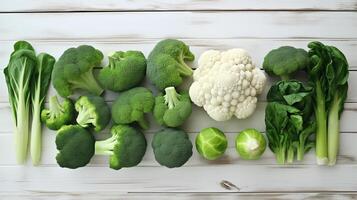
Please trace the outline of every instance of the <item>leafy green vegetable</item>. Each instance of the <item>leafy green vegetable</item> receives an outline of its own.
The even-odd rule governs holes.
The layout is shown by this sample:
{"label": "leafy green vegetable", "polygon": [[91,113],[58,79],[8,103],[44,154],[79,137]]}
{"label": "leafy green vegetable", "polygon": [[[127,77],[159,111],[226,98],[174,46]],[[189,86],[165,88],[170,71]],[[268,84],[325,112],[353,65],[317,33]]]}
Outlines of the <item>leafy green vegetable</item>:
{"label": "leafy green vegetable", "polygon": [[183,42],[178,40],[172,39],[166,39],[159,42],[154,48],[148,57],[147,64],[147,70],[146,74],[149,79],[159,90],[163,90],[168,87],[175,87],[181,84],[184,76],[191,76],[193,73],[192,69],[184,61],[194,61],[194,56],[187,45]]}
{"label": "leafy green vegetable", "polygon": [[315,41],[308,44],[311,63],[307,70],[310,83],[315,87],[314,98],[315,115],[317,123],[316,148],[317,163],[321,165],[327,165],[325,164],[333,165],[335,164],[339,145],[339,121],[347,95],[348,85],[348,77],[349,73],[348,68],[348,63],[342,52],[335,47],[325,45],[320,42]]}
{"label": "leafy green vegetable", "polygon": [[107,126],[110,121],[110,109],[103,98],[99,96],[82,96],[76,101],[75,106],[75,108],[78,113],[77,119],[76,120],[79,125],[85,128],[88,127],[93,127],[94,131],[98,132],[102,130]]}
{"label": "leafy green vegetable", "polygon": [[191,142],[188,137],[187,133],[181,130],[177,129],[170,128],[166,128],[156,133],[155,134],[152,143],[152,147],[154,152],[156,161],[161,165],[171,168],[179,167],[186,163],[192,155],[192,149],[193,147]]}
{"label": "leafy green vegetable", "polygon": [[139,51],[129,51],[125,52],[121,51],[118,51],[113,53],[113,54],[109,56],[109,65],[101,70],[98,76],[98,79],[102,86],[106,89],[118,92],[126,90],[134,87],[141,83],[145,76],[146,68],[146,61],[145,57],[143,53]]}
{"label": "leafy green vegetable", "polygon": [[291,74],[295,73],[296,71],[301,70],[308,66],[310,61],[308,54],[304,49],[299,49],[289,46],[282,46],[281,48],[275,49],[271,51],[265,56],[263,64],[263,68],[268,74],[273,75],[279,76],[284,80],[288,80]]}
{"label": "leafy green vegetable", "polygon": [[95,152],[95,140],[92,134],[85,129],[77,125],[65,125],[60,128],[57,133],[56,140],[56,146],[58,151],[59,151],[56,157],[57,162],[61,168],[62,167],[73,169],[87,165],[89,163]]}
{"label": "leafy green vegetable", "polygon": [[41,120],[48,128],[52,130],[56,130],[60,129],[63,125],[68,125],[75,121],[76,116],[76,112],[72,101],[71,100],[66,98],[61,104],[58,100],[57,96],[55,95],[50,98],[49,103],[49,108],[47,109],[43,109],[41,113]]}
{"label": "leafy green vegetable", "polygon": [[166,95],[160,95],[155,98],[155,104],[153,112],[154,116],[156,120],[160,125],[164,125],[170,127],[177,127],[183,124],[190,115],[192,111],[192,107],[189,95],[186,91],[180,93],[177,93],[174,87],[165,88]]}
{"label": "leafy green vegetable", "polygon": [[112,118],[115,123],[120,124],[130,124],[136,122],[141,126],[141,128],[145,129],[149,128],[149,124],[145,119],[145,113],[148,113],[152,111],[154,104],[154,97],[152,93],[149,89],[142,87],[136,87],[121,93],[117,98],[114,103],[112,107]]}
{"label": "leafy green vegetable", "polygon": [[264,152],[266,148],[266,141],[264,137],[260,132],[255,129],[245,129],[237,135],[235,142],[236,149],[242,159],[250,160],[254,160],[259,159]]}
{"label": "leafy green vegetable", "polygon": [[42,134],[41,115],[41,111],[47,94],[51,79],[52,70],[55,63],[55,58],[50,55],[45,53],[38,54],[37,61],[38,61],[34,72],[32,93],[32,115],[31,136],[30,151],[33,165],[38,165],[40,161],[41,157],[42,141]]}
{"label": "leafy green vegetable", "polygon": [[37,59],[33,47],[28,42],[24,41],[19,41],[14,44],[14,50],[11,55],[9,62],[7,66],[4,70],[9,96],[9,100],[11,105],[12,111],[12,116],[15,123],[15,129],[14,133],[15,137],[16,157],[17,163],[22,164],[26,161],[28,144],[29,133],[30,113],[32,93],[32,79],[37,67]]}
{"label": "leafy green vegetable", "polygon": [[139,131],[129,126],[125,125],[116,125],[112,127],[111,132],[112,136],[105,140],[95,142],[95,155],[110,155],[110,168],[117,170],[126,167],[132,167],[138,165],[141,161],[146,151],[147,143],[145,138],[143,134]]}
{"label": "leafy green vegetable", "polygon": [[228,143],[225,134],[217,128],[212,127],[210,128],[206,128],[204,129],[197,135],[195,143],[196,143],[196,148],[199,154],[206,159],[210,160],[214,160],[222,156],[227,148]]}
{"label": "leafy green vegetable", "polygon": [[314,145],[314,143],[310,137],[315,131],[316,122],[312,122],[312,112],[311,101],[312,88],[304,86],[301,82],[293,80],[289,81],[281,81],[272,86],[268,93],[267,98],[269,102],[266,108],[265,114],[266,132],[269,142],[270,149],[275,153],[278,164],[292,163],[296,154],[297,160],[302,160],[305,153],[309,151]]}
{"label": "leafy green vegetable", "polygon": [[85,45],[81,45],[80,47],[67,49],[61,56],[56,63],[52,74],[53,80],[53,86],[57,91],[59,95],[63,97],[67,97],[73,94],[74,90],[81,89],[86,91],[92,94],[98,95],[102,94],[103,90],[97,82],[93,74],[93,68],[98,66],[101,62],[103,58],[103,54],[98,50],[91,46]]}

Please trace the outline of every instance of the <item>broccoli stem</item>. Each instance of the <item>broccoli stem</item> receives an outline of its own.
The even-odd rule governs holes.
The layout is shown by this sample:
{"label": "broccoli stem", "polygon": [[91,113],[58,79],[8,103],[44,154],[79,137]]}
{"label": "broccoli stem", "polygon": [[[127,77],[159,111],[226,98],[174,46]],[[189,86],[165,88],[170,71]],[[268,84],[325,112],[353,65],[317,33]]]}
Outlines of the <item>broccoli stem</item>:
{"label": "broccoli stem", "polygon": [[72,88],[75,89],[82,89],[90,92],[98,96],[102,94],[104,90],[101,87],[96,80],[93,74],[92,70],[90,70],[84,73],[75,80],[70,80],[69,82],[73,85]]}
{"label": "broccoli stem", "polygon": [[178,96],[179,98],[180,96],[181,95],[177,93],[174,87],[168,87],[166,88],[165,89],[165,102],[169,109],[171,109],[175,107],[179,102]]}
{"label": "broccoli stem", "polygon": [[329,110],[328,119],[328,157],[329,165],[335,165],[337,157],[339,146],[339,108],[341,99],[336,95],[335,95]]}
{"label": "broccoli stem", "polygon": [[290,80],[290,76],[288,75],[282,75],[280,76],[281,80]]}
{"label": "broccoli stem", "polygon": [[63,108],[61,104],[60,104],[56,95],[55,95],[51,97],[49,101],[49,110],[51,111],[51,115],[53,115],[53,117],[57,117],[58,116],[62,113],[63,113]]}
{"label": "broccoli stem", "polygon": [[92,110],[91,112],[90,110],[85,108],[86,107],[81,106],[78,111],[78,115],[76,120],[79,125],[83,127],[87,127],[91,124],[93,124],[94,120],[91,115]]}
{"label": "broccoli stem", "polygon": [[317,79],[315,88],[316,94],[315,116],[317,122],[316,139],[316,150],[317,164],[320,165],[325,165],[328,163],[327,144],[327,131],[326,129],[327,127],[325,103],[325,97],[322,90],[321,84],[319,80],[318,81]]}
{"label": "broccoli stem", "polygon": [[100,141],[96,141],[95,144],[95,154],[98,155],[108,155],[110,156],[114,154],[114,152],[113,151],[117,140],[117,136],[116,135],[112,135],[111,137],[105,140]]}
{"label": "broccoli stem", "polygon": [[40,92],[41,90],[39,84],[42,82],[38,81],[36,91],[35,97],[33,101],[32,119],[31,132],[30,153],[32,162],[34,166],[37,166],[40,162],[41,157],[42,141],[42,129],[40,117],[42,101],[40,96]]}
{"label": "broccoli stem", "polygon": [[185,60],[186,58],[182,56],[181,57],[179,60],[180,65],[178,66],[178,70],[181,75],[186,76],[190,76],[194,73],[193,72],[192,68],[185,63]]}

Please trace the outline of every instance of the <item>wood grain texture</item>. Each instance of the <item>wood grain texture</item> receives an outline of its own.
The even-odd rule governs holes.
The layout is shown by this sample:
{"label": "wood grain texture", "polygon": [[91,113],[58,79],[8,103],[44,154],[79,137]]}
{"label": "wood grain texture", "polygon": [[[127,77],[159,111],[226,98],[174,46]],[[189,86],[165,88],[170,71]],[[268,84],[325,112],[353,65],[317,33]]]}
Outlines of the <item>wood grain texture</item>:
{"label": "wood grain texture", "polygon": [[21,39],[34,40],[78,40],[95,40],[128,39],[138,38],[145,39],[154,39],[158,40],[167,37],[188,39],[227,38],[237,39],[242,38],[271,38],[275,39],[280,38],[339,39],[357,39],[357,12],[215,12],[127,12],[119,13],[115,12],[105,13],[51,13],[1,14],[0,17],[0,41],[4,40],[8,40],[12,41]]}
{"label": "wood grain texture", "polygon": [[37,12],[60,11],[126,11],[130,10],[134,11],[141,10],[146,11],[181,10],[197,10],[195,11],[205,10],[283,10],[357,10],[357,4],[355,0],[326,1],[320,0],[268,0],[264,1],[256,0],[218,0],[214,1],[210,0],[202,0],[198,1],[194,0],[178,0],[174,1],[156,0],[147,1],[143,0],[108,0],[104,1],[90,0],[64,0],[60,1],[52,0],[13,0],[9,1],[0,1],[0,12]]}

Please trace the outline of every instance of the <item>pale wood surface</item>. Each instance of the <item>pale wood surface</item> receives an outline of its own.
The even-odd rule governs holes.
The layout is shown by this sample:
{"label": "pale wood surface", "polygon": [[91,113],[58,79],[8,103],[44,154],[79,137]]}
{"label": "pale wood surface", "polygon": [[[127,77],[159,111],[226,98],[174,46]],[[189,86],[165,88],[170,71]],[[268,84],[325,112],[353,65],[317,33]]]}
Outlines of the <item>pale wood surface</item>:
{"label": "pale wood surface", "polygon": [[[178,1],[167,3],[163,1],[93,1],[69,0],[58,1],[30,0],[0,1],[0,151],[0,199],[96,199],[100,198],[115,199],[166,199],[170,197],[178,199],[351,199],[357,198],[357,122],[357,91],[354,87],[357,83],[357,22],[356,1],[351,0],[339,1],[267,1],[263,4],[259,1]],[[233,120],[221,123],[211,120],[203,111],[195,106],[193,115],[183,127],[190,135],[192,142],[196,135],[203,127],[216,126],[226,132],[229,139],[229,147],[224,157],[216,161],[205,161],[194,150],[194,155],[184,167],[177,169],[168,169],[161,167],[155,162],[150,146],[143,160],[138,167],[116,171],[108,169],[105,157],[95,156],[88,167],[76,170],[61,169],[56,165],[55,158],[54,132],[44,129],[44,146],[42,164],[38,167],[32,167],[30,162],[25,166],[16,166],[12,140],[12,123],[6,85],[2,71],[8,61],[14,41],[22,39],[30,41],[38,52],[45,51],[58,58],[66,48],[83,44],[90,44],[101,50],[106,54],[116,50],[138,49],[148,54],[157,41],[168,37],[182,39],[191,46],[192,51],[198,56],[207,49],[225,49],[239,47],[248,50],[257,66],[261,66],[264,55],[271,49],[284,45],[291,45],[304,48],[310,40],[318,40],[336,46],[344,52],[350,64],[350,86],[345,110],[341,120],[341,147],[337,167],[320,167],[315,165],[314,151],[311,151],[303,162],[288,166],[280,166],[276,164],[272,153],[268,149],[260,161],[244,161],[239,158],[234,147],[234,138],[241,129],[254,127],[264,132],[264,121],[265,95],[274,79],[270,77],[264,93],[260,97],[257,109],[253,116],[245,120]],[[154,132],[160,129],[149,116],[152,125],[146,134],[149,144]],[[226,189],[220,184],[224,179],[237,186],[240,190],[234,188]],[[104,96],[110,105],[118,94],[109,92]],[[98,138],[106,138],[105,134],[97,134]],[[92,11],[90,12],[64,12],[62,11]],[[56,93],[52,88],[49,95]],[[188,79],[185,88],[190,84]]]}

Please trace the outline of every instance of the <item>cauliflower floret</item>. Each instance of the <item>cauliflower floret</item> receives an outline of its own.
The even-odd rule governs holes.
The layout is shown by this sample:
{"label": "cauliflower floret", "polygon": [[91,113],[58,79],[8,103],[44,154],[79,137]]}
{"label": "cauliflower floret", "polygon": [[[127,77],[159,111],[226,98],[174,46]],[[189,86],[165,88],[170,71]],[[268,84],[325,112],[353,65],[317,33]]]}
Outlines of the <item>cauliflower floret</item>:
{"label": "cauliflower floret", "polygon": [[189,92],[191,99],[196,105],[204,108],[210,117],[217,121],[224,121],[228,120],[234,115],[239,119],[243,119],[249,117],[255,110],[257,102],[257,98],[256,96],[262,92],[266,81],[265,74],[252,63],[252,59],[246,51],[242,49],[229,49],[231,50],[221,52],[216,50],[210,50],[203,53],[199,59],[198,64],[198,68],[194,71],[193,78],[194,81],[191,86]]}

